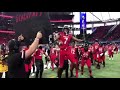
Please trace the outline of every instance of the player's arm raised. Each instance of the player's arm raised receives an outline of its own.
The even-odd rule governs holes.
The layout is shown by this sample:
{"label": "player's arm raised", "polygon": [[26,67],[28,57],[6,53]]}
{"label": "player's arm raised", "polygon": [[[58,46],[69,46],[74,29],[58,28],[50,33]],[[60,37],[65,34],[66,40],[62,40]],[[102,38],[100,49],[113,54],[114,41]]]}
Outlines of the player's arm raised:
{"label": "player's arm raised", "polygon": [[77,38],[73,36],[72,39],[75,41],[79,42],[83,42],[83,40],[79,39],[77,39]]}
{"label": "player's arm raised", "polygon": [[42,37],[42,33],[40,32],[38,32],[35,39],[29,48],[25,53],[25,58],[27,58],[33,54],[37,48],[39,44],[39,39],[43,38]]}

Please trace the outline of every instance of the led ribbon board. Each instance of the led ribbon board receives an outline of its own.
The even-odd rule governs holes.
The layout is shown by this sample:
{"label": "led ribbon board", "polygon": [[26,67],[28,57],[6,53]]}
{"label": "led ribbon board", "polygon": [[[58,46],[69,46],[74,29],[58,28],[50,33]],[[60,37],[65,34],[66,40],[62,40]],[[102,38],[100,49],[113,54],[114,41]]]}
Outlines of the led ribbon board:
{"label": "led ribbon board", "polygon": [[[86,12],[80,12],[80,32],[81,34],[86,33]],[[84,29],[84,33],[83,31]]]}

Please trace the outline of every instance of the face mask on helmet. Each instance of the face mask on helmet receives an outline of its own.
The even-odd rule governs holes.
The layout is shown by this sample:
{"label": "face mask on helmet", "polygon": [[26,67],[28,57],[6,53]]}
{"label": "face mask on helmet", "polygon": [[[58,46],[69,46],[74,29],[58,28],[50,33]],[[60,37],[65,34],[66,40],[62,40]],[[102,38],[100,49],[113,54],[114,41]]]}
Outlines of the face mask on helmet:
{"label": "face mask on helmet", "polygon": [[98,42],[98,39],[95,39],[95,42]]}
{"label": "face mask on helmet", "polygon": [[88,46],[85,46],[84,49],[86,53],[88,50]]}

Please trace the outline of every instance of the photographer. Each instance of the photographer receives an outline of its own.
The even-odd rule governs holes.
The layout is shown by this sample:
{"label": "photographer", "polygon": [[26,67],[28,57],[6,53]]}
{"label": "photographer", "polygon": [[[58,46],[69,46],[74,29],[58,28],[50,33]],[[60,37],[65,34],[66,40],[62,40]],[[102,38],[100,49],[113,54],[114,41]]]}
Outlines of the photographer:
{"label": "photographer", "polygon": [[18,41],[17,41],[13,39],[8,42],[9,51],[8,58],[8,63],[7,61],[8,65],[8,78],[26,78],[27,76],[25,70],[24,64],[25,60],[26,60],[34,53],[37,48],[39,43],[39,39],[43,38],[42,37],[42,33],[40,32],[38,32],[35,39],[31,45],[30,46],[28,50],[26,51],[19,52],[19,46],[21,41],[25,39],[24,38],[21,34],[18,38]]}

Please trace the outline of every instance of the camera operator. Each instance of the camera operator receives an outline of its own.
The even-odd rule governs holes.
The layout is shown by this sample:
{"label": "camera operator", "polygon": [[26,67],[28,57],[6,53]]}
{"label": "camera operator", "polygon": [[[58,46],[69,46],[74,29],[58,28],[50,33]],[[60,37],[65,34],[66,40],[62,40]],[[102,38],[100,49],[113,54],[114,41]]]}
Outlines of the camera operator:
{"label": "camera operator", "polygon": [[8,42],[9,51],[7,63],[8,63],[8,78],[27,78],[27,76],[25,70],[24,64],[25,60],[26,60],[34,53],[37,48],[39,43],[39,39],[43,38],[42,37],[42,33],[40,32],[38,32],[35,39],[31,45],[30,46],[28,50],[26,51],[19,52],[19,46],[21,41],[25,39],[24,38],[21,34],[18,38],[18,41],[13,39]]}

